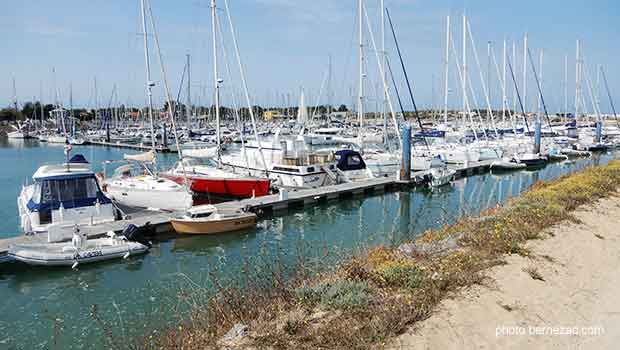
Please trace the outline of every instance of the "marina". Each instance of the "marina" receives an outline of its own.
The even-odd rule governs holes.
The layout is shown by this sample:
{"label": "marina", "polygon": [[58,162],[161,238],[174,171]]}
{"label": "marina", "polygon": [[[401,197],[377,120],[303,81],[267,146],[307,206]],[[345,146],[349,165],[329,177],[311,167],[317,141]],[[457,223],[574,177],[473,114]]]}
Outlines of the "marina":
{"label": "marina", "polygon": [[[413,173],[414,180],[406,182],[388,178],[384,178],[354,183],[327,186],[316,189],[286,191],[286,198],[279,194],[218,204],[214,205],[218,208],[232,210],[246,208],[250,211],[257,212],[262,215],[289,209],[308,206],[352,196],[362,196],[368,193],[382,193],[388,190],[393,190],[399,186],[422,186],[426,184],[424,177],[426,172]],[[170,232],[170,217],[176,213],[167,213],[143,211],[134,211],[127,214],[127,219],[87,226],[83,228],[85,234],[90,238],[100,238],[110,231],[120,233],[129,225],[144,226],[148,221],[158,233]],[[19,236],[16,232],[13,238],[0,238],[0,262],[6,262],[12,260],[6,255],[11,244],[33,243],[43,243],[47,241],[47,236]],[[486,172],[490,166],[490,161],[473,164],[465,168],[459,168],[456,172],[458,178]]]}

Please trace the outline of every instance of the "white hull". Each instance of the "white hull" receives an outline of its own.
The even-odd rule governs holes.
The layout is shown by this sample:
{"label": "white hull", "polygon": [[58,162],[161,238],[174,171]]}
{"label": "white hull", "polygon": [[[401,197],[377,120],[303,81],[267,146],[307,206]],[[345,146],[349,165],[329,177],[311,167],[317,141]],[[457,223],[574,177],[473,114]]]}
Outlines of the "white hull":
{"label": "white hull", "polygon": [[143,208],[150,208],[158,210],[166,210],[171,211],[184,210],[192,206],[192,196],[183,187],[175,191],[163,191],[151,189],[139,189],[121,186],[117,186],[112,183],[107,185],[106,192],[109,198],[125,206]]}
{"label": "white hull", "polygon": [[26,139],[30,137],[27,134],[20,131],[12,131],[14,132],[9,132],[7,133],[7,137],[10,139]]}
{"label": "white hull", "polygon": [[138,242],[131,242],[116,238],[89,239],[83,247],[76,249],[72,242],[60,243],[34,244],[12,245],[9,249],[8,255],[14,259],[31,265],[46,266],[72,266],[77,263],[79,264],[90,263],[108,260],[124,258],[133,255],[144,254],[148,249],[148,247]]}
{"label": "white hull", "polygon": [[184,210],[192,206],[192,195],[184,187],[169,179],[158,177],[156,178],[150,175],[123,178],[111,178],[104,186],[106,194],[113,200],[117,202],[130,207],[147,208],[152,208],[158,210],[167,210],[171,211]]}

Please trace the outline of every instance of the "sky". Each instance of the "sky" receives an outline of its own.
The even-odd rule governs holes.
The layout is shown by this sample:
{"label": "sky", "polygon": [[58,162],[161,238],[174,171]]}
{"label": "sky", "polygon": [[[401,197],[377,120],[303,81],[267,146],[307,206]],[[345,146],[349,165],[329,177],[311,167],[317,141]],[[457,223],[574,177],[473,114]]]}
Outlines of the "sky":
{"label": "sky", "polygon": [[[620,33],[620,2],[612,0],[571,1],[565,0],[531,0],[509,1],[487,0],[385,0],[385,5],[390,11],[415,99],[420,108],[441,107],[443,99],[446,16],[451,15],[455,50],[461,54],[461,15],[467,13],[480,63],[479,69],[469,42],[467,66],[478,103],[482,108],[485,101],[480,74],[489,82],[490,101],[495,108],[501,104],[501,86],[494,64],[488,78],[487,42],[491,42],[501,71],[503,39],[517,45],[517,60],[513,63],[518,84],[522,90],[523,36],[527,31],[534,60],[538,61],[540,50],[544,52],[542,75],[543,94],[550,110],[564,110],[564,59],[568,55],[568,92],[569,110],[574,104],[576,39],[583,41],[584,65],[595,95],[600,94],[601,111],[610,111],[602,79],[597,79],[598,64],[604,68],[613,98],[620,96],[620,48],[617,44]],[[0,107],[8,106],[13,100],[13,77],[19,103],[40,98],[49,103],[57,98],[67,106],[71,89],[75,106],[92,107],[118,103],[141,105],[145,103],[145,69],[139,0],[0,0]],[[228,0],[252,103],[266,105],[297,104],[302,88],[308,105],[318,103],[352,104],[357,93],[358,75],[357,0]],[[150,0],[171,95],[186,100],[186,90],[180,88],[187,53],[191,58],[191,97],[194,103],[211,104],[213,100],[213,58],[210,0]],[[223,1],[218,0],[218,16],[223,35],[218,56],[223,104],[245,104],[241,98],[242,87]],[[370,33],[364,21],[365,88],[366,108],[371,111],[377,105],[383,85]],[[386,51],[405,110],[412,109],[389,25],[386,30]],[[164,82],[151,33],[149,46],[155,104],[164,102]],[[462,105],[455,55],[450,53],[449,105],[457,108]],[[377,49],[381,49],[379,0],[365,0]],[[529,67],[526,104],[535,105],[536,83]],[[584,80],[583,97],[591,110],[590,93]],[[391,88],[394,108],[398,108],[395,94]],[[509,78],[508,96],[513,96]],[[232,74],[227,74],[227,62]]]}

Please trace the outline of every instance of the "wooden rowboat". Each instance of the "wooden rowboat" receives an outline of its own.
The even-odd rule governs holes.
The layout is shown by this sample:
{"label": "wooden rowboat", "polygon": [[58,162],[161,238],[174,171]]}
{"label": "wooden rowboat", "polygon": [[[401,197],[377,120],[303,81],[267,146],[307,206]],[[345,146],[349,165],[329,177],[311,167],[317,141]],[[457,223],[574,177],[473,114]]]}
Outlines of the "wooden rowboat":
{"label": "wooden rowboat", "polygon": [[247,212],[240,210],[219,210],[212,205],[207,205],[190,209],[186,215],[179,217],[171,218],[171,224],[176,232],[182,234],[214,234],[232,232],[255,227],[257,219],[256,214]]}

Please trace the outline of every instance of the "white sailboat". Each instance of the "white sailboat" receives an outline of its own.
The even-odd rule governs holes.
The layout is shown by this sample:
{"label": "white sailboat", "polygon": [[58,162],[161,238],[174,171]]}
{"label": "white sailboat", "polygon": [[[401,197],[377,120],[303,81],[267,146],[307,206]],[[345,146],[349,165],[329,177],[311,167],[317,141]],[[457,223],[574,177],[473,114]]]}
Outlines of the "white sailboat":
{"label": "white sailboat", "polygon": [[[104,189],[112,199],[124,205],[135,207],[148,208],[171,211],[188,209],[193,203],[191,194],[185,186],[178,184],[172,180],[158,176],[155,149],[155,138],[151,138],[152,149],[148,152],[136,155],[125,155],[124,160],[135,163],[119,167],[112,178],[105,181]],[[145,7],[145,0],[141,0],[142,30],[143,28],[146,76],[148,101],[148,110],[150,121],[150,134],[155,135],[152,105],[152,88],[154,84],[151,79]],[[141,167],[136,169],[136,163]]]}

